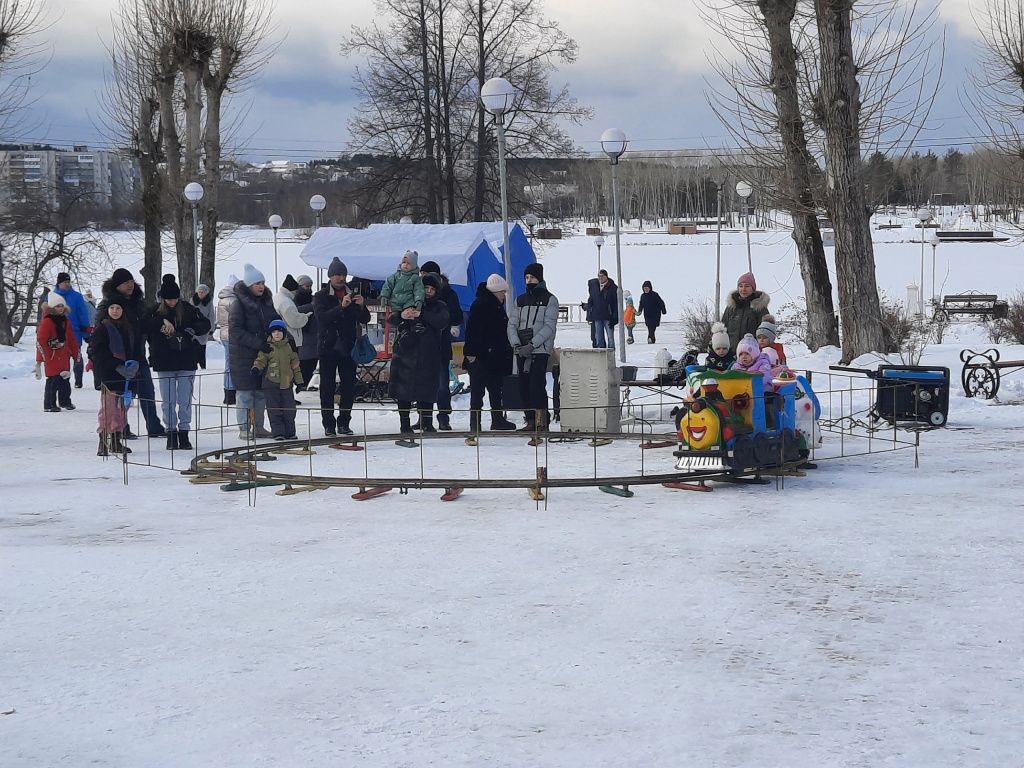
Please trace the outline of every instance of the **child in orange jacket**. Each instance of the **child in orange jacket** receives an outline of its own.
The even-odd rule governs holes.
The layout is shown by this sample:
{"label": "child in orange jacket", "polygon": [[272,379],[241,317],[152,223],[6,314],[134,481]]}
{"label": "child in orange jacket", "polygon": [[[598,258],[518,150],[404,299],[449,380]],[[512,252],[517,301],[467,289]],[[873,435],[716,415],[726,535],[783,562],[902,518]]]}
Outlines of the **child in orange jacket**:
{"label": "child in orange jacket", "polygon": [[80,358],[80,349],[69,320],[67,304],[62,296],[54,291],[50,291],[44,314],[37,328],[36,361],[34,372],[36,379],[42,378],[41,365],[45,372],[46,382],[44,393],[44,412],[60,412],[62,408],[68,410],[76,409],[71,400],[71,386],[70,381],[73,363]]}

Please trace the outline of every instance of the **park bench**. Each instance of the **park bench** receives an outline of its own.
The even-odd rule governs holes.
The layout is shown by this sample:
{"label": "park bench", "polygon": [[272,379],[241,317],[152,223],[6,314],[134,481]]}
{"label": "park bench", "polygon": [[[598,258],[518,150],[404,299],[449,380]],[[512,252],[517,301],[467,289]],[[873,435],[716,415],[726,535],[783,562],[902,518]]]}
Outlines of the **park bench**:
{"label": "park bench", "polygon": [[949,294],[944,296],[938,311],[949,320],[955,315],[965,315],[981,317],[988,319],[1002,319],[1008,317],[1008,306],[1006,301],[1001,301],[995,294],[983,294],[976,292],[971,291],[961,294]]}
{"label": "park bench", "polygon": [[966,397],[980,397],[984,399],[992,399],[996,397],[1004,370],[1013,373],[1024,369],[1024,360],[1014,360],[1006,361],[1000,360],[1000,352],[996,349],[989,349],[980,353],[968,349],[961,351],[960,358],[964,365],[960,376]]}

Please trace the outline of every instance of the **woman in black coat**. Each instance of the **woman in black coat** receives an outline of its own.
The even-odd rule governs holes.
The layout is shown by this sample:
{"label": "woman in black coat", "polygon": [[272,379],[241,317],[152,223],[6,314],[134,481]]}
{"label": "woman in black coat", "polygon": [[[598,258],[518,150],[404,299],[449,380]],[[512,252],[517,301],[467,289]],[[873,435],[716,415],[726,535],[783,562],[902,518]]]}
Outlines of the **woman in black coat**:
{"label": "woman in black coat", "polygon": [[507,337],[508,318],[503,305],[508,287],[504,279],[497,275],[491,275],[486,282],[478,285],[475,299],[470,309],[466,329],[463,367],[470,373],[470,430],[476,434],[482,430],[482,410],[485,390],[489,396],[492,430],[515,430],[515,425],[507,420],[503,411],[503,378],[512,372],[513,353]]}
{"label": "woman in black coat", "polygon": [[423,432],[435,432],[432,412],[437,390],[437,377],[431,373],[437,371],[443,358],[442,344],[449,344],[442,331],[450,326],[448,307],[440,297],[441,282],[435,274],[426,274],[423,278],[425,300],[422,310],[408,308],[392,315],[391,322],[397,324],[398,330],[391,363],[389,381],[389,394],[398,402],[400,421],[400,432],[407,434],[414,433],[410,419],[410,412],[414,402],[420,413],[420,425]]}
{"label": "woman in black coat", "polygon": [[137,393],[138,365],[145,355],[143,338],[126,318],[121,299],[113,298],[106,302],[105,317],[95,325],[88,349],[88,353],[92,366],[95,388],[101,392],[97,431],[99,435],[98,456],[107,456],[112,451],[116,453],[130,453],[131,449],[124,445],[122,438],[127,422],[123,397],[126,392]]}
{"label": "woman in black coat", "polygon": [[191,449],[188,433],[190,428],[194,379],[200,356],[200,338],[208,334],[211,328],[211,322],[192,304],[181,300],[181,293],[173,275],[165,275],[158,295],[161,301],[145,318],[143,324],[150,350],[150,364],[158,379],[162,402],[163,417],[167,435],[167,450]]}
{"label": "woman in black coat", "polygon": [[[250,264],[246,264],[243,279],[236,283],[233,288],[236,300],[229,307],[229,362],[232,381],[236,391],[236,413],[242,439],[253,437],[269,437],[270,433],[264,426],[266,403],[262,390],[262,383],[251,372],[258,352],[271,348],[267,341],[269,323],[280,318],[273,305],[271,291],[266,287],[264,275]],[[250,409],[254,411],[254,435],[248,434],[248,413]]]}
{"label": "woman in black coat", "polygon": [[658,293],[653,291],[652,283],[648,280],[642,284],[642,295],[637,310],[637,316],[642,315],[648,330],[648,343],[656,343],[655,335],[663,315],[667,314],[666,305]]}

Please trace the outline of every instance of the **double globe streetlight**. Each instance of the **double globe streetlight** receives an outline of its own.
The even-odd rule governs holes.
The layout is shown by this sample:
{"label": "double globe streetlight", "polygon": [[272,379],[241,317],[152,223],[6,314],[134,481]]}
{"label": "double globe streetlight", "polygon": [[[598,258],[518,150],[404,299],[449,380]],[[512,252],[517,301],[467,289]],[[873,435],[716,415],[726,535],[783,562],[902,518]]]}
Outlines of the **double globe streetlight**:
{"label": "double globe streetlight", "polygon": [[620,362],[626,363],[625,325],[622,321],[624,311],[621,259],[620,226],[617,177],[619,160],[624,153],[628,144],[625,134],[621,129],[611,128],[604,131],[601,137],[601,143],[602,149],[609,158],[612,166],[612,188],[617,276],[618,329],[618,345]]}

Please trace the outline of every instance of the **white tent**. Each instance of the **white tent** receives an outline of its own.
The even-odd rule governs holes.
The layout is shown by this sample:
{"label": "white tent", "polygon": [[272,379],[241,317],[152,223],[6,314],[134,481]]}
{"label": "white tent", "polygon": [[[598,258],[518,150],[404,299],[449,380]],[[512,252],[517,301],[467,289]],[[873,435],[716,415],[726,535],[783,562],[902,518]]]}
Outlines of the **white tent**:
{"label": "white tent", "polygon": [[[502,241],[501,223],[468,223],[451,225],[401,224],[375,224],[366,229],[352,229],[332,227],[322,227],[316,231],[303,248],[299,258],[311,266],[326,269],[334,257],[340,258],[347,266],[349,275],[372,280],[384,280],[396,270],[405,251],[410,249],[418,252],[420,265],[427,261],[435,261],[453,285],[467,285],[469,260],[484,242],[496,261],[501,264],[500,246]],[[497,249],[494,243],[495,227],[497,234]]]}

